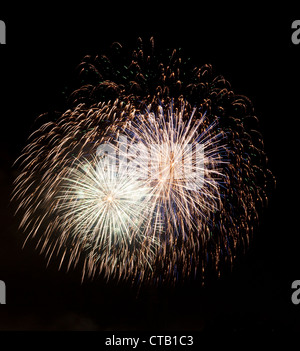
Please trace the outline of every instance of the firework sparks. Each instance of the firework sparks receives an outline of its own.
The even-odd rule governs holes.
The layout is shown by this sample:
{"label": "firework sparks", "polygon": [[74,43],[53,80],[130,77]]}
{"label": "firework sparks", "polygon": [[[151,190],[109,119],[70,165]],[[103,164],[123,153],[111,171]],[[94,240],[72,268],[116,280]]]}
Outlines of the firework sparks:
{"label": "firework sparks", "polygon": [[131,168],[127,171],[148,182],[153,191],[152,208],[157,218],[165,223],[165,230],[172,233],[171,238],[181,235],[186,238],[188,232],[197,227],[209,217],[209,213],[216,210],[221,206],[220,191],[220,183],[222,176],[220,166],[224,161],[225,146],[220,142],[225,138],[221,132],[215,132],[215,123],[208,126],[205,122],[205,114],[202,114],[194,108],[188,116],[190,108],[181,103],[180,109],[173,112],[173,104],[168,108],[165,115],[162,105],[158,107],[157,114],[149,110],[142,114],[137,115],[122,128],[126,141],[130,146],[122,144],[122,137],[118,146],[120,158],[130,160]]}
{"label": "firework sparks", "polygon": [[144,183],[137,180],[121,169],[117,170],[114,164],[105,160],[94,158],[93,161],[86,161],[69,170],[67,178],[63,179],[57,206],[61,220],[60,231],[76,246],[80,246],[92,260],[87,267],[90,273],[94,271],[97,261],[103,264],[107,276],[114,274],[116,269],[121,275],[128,268],[126,263],[136,261],[135,265],[141,267],[147,262],[151,268],[150,262],[158,243],[153,233],[149,233],[146,223],[149,215],[149,205],[151,198],[150,188],[146,187]]}
{"label": "firework sparks", "polygon": [[[267,188],[273,176],[268,169],[261,135],[252,127],[258,124],[251,103],[246,97],[235,95],[227,81],[221,76],[213,77],[211,65],[189,68],[175,50],[165,57],[165,62],[154,54],[154,42],[151,38],[149,50],[140,41],[131,56],[124,54],[121,44],[113,43],[110,54],[94,57],[85,57],[79,68],[83,84],[70,95],[71,108],[56,119],[41,126],[31,137],[18,162],[22,170],[15,183],[14,197],[19,201],[18,211],[23,213],[20,225],[29,237],[37,237],[37,246],[50,260],[54,252],[61,255],[61,262],[68,261],[68,268],[83,259],[83,275],[94,276],[96,272],[104,272],[107,278],[113,277],[152,282],[176,280],[195,275],[199,272],[202,278],[209,266],[219,273],[224,262],[231,266],[238,251],[248,246],[261,207],[267,200]],[[98,149],[104,146],[110,146],[114,152],[110,158],[100,157]]]}

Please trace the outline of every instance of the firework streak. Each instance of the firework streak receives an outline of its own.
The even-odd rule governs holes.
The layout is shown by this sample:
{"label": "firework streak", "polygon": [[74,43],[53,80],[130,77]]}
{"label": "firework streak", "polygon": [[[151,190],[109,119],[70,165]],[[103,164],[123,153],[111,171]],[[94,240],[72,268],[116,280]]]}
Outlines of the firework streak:
{"label": "firework streak", "polygon": [[128,53],[118,42],[112,45],[108,54],[84,58],[79,66],[80,86],[70,94],[68,103],[70,108],[55,119],[45,123],[32,134],[17,163],[21,171],[16,180],[13,198],[18,202],[17,212],[23,214],[20,226],[29,238],[36,238],[37,247],[49,260],[55,255],[61,256],[60,265],[66,262],[67,268],[78,265],[82,266],[83,278],[102,273],[108,278],[129,279],[134,282],[146,281],[152,283],[183,280],[195,276],[205,278],[205,271],[212,269],[219,274],[223,265],[231,266],[238,252],[243,252],[249,244],[261,207],[267,203],[267,191],[274,178],[268,168],[261,135],[258,131],[258,121],[248,98],[234,94],[229,83],[221,76],[214,76],[210,65],[190,67],[188,62],[181,59],[176,50],[163,55],[154,53],[154,39],[145,47],[140,39],[135,51]]}

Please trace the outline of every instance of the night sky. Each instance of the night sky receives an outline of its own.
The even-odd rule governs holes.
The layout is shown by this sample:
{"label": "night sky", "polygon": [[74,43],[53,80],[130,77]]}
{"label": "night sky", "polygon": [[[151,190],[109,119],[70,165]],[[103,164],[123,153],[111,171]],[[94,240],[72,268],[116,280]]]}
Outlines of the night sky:
{"label": "night sky", "polygon": [[[292,281],[300,279],[298,206],[299,190],[298,163],[300,76],[300,45],[293,45],[291,41],[293,13],[288,14],[276,9],[267,14],[247,8],[221,11],[217,14],[211,9],[173,8],[144,10],[87,7],[82,9],[78,8],[62,10],[58,8],[19,9],[17,14],[12,9],[1,11],[0,17],[7,25],[7,45],[0,45],[0,78],[1,85],[0,108],[0,277],[7,285],[7,304],[0,306],[0,330],[126,330],[157,330],[164,332],[175,330],[201,332],[221,330],[230,331],[267,331],[300,330],[300,306],[291,303]],[[81,283],[81,270],[57,271],[58,261],[54,259],[46,268],[46,259],[35,250],[35,242],[30,242],[22,249],[24,234],[18,230],[18,222],[13,215],[13,205],[9,203],[12,185],[18,171],[11,166],[26,143],[26,139],[34,129],[34,120],[43,112],[64,111],[65,99],[63,92],[71,86],[77,65],[85,54],[96,54],[116,40],[132,48],[139,36],[147,40],[153,35],[158,48],[181,47],[185,55],[191,58],[196,65],[211,63],[216,74],[222,74],[230,82],[235,93],[247,95],[252,101],[259,119],[270,167],[277,180],[277,186],[270,196],[269,205],[262,213],[260,223],[248,252],[238,260],[232,272],[227,272],[219,279],[211,278],[204,288],[197,282],[175,287],[143,288],[139,290],[126,283],[106,282],[101,278]]]}

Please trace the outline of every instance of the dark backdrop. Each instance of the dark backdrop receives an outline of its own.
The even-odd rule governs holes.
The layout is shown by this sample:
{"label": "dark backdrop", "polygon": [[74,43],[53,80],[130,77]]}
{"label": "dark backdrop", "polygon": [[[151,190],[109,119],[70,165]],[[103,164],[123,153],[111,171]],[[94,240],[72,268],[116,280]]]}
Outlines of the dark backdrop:
{"label": "dark backdrop", "polygon": [[[24,8],[11,9],[0,13],[7,26],[7,45],[0,46],[0,79],[1,85],[0,108],[0,277],[7,285],[7,305],[0,305],[0,330],[183,330],[190,331],[299,330],[299,307],[291,303],[291,282],[300,278],[298,255],[299,240],[298,215],[298,139],[300,60],[300,46],[293,45],[291,40],[293,12],[287,13],[275,8],[263,13],[256,8],[206,8],[195,5],[191,7],[180,4],[164,8],[152,4],[150,8],[119,8],[116,4],[110,8],[90,6],[64,9],[58,7]],[[132,47],[139,35],[146,39],[153,35],[160,47],[182,47],[186,56],[190,56],[195,64],[211,63],[216,73],[222,74],[230,81],[235,92],[248,96],[254,104],[264,139],[270,167],[277,179],[277,188],[271,196],[269,206],[264,212],[253,242],[247,254],[241,258],[231,274],[226,274],[218,280],[213,280],[202,289],[197,283],[175,288],[143,288],[138,292],[127,284],[106,283],[101,280],[81,283],[79,271],[57,271],[56,261],[46,267],[46,260],[38,254],[31,242],[22,250],[23,238],[17,227],[9,200],[12,181],[16,174],[11,166],[23,147],[32,128],[34,119],[43,112],[59,110],[63,107],[62,92],[74,75],[75,68],[85,54],[94,54],[116,41]]]}

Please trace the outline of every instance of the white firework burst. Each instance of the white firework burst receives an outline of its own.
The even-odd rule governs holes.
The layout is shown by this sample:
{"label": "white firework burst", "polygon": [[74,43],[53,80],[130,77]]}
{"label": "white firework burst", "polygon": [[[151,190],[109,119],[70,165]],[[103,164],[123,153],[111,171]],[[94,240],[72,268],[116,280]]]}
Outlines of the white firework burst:
{"label": "white firework burst", "polygon": [[68,176],[63,179],[57,205],[57,209],[60,214],[62,236],[67,236],[69,241],[80,247],[80,251],[87,252],[87,269],[90,274],[99,263],[108,276],[118,271],[119,275],[124,274],[134,260],[135,265],[141,267],[146,261],[151,268],[151,261],[155,254],[155,250],[158,245],[158,241],[152,231],[149,230],[149,214],[151,195],[151,190],[145,183],[129,176],[124,170],[116,168],[116,164],[110,159],[100,159],[94,156],[92,161],[85,160],[80,162],[68,171]]}

